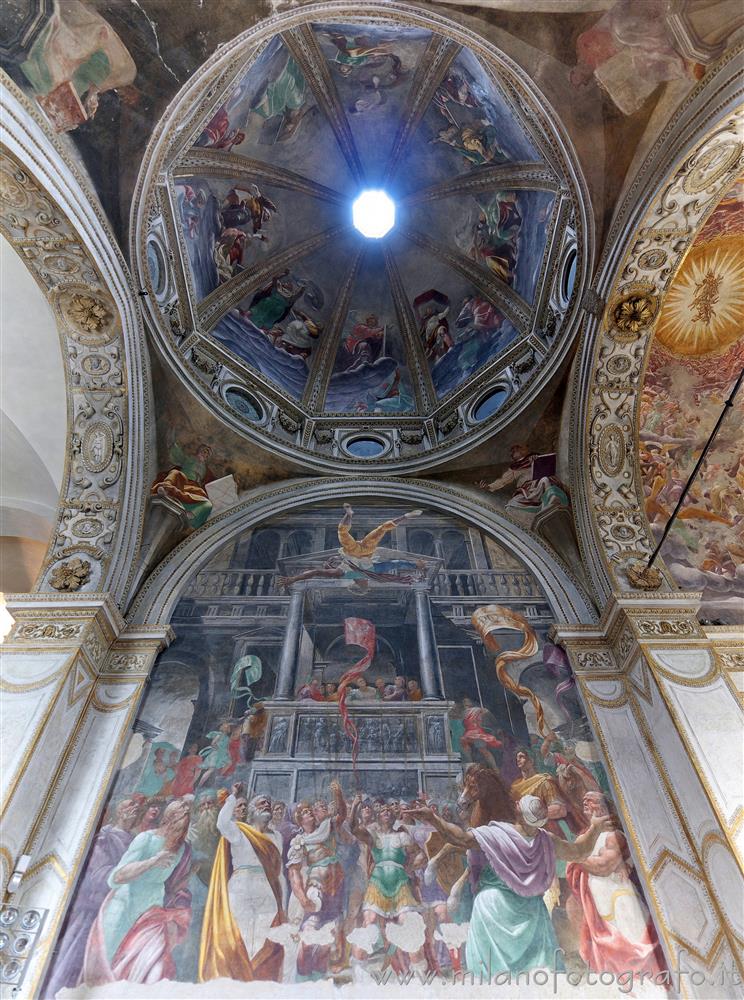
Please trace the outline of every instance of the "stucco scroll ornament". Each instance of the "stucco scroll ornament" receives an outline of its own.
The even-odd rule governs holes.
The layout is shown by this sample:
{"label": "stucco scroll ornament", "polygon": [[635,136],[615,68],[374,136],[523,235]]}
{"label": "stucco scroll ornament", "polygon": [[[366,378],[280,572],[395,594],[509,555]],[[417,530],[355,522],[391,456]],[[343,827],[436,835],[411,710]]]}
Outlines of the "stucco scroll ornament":
{"label": "stucco scroll ornament", "polygon": [[57,640],[70,639],[78,636],[83,628],[83,624],[63,623],[21,623],[16,628],[15,635],[16,639],[42,639]]}
{"label": "stucco scroll ornament", "polygon": [[687,636],[695,634],[695,630],[691,622],[682,620],[677,621],[671,620],[641,620],[637,623],[640,634],[645,635],[674,636]]}
{"label": "stucco scroll ornament", "polygon": [[129,673],[140,673],[145,671],[147,667],[149,657],[144,654],[135,654],[117,653],[110,656],[104,667],[104,673],[116,673],[120,674]]}
{"label": "stucco scroll ornament", "polygon": [[59,591],[76,591],[88,581],[91,575],[91,565],[89,561],[78,558],[74,558],[65,563],[61,563],[52,570],[49,581],[52,587]]}
{"label": "stucco scroll ornament", "polygon": [[721,653],[720,658],[725,669],[734,670],[740,670],[744,669],[744,653]]}
{"label": "stucco scroll ornament", "polygon": [[576,658],[577,668],[582,671],[607,671],[616,669],[616,665],[610,652],[606,650],[591,650],[577,653]]}

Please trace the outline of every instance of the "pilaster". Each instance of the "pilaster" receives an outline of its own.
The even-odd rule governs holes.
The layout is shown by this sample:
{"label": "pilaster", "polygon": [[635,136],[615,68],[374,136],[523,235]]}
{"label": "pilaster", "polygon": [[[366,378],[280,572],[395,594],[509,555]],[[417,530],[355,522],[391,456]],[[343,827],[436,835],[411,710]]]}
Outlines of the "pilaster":
{"label": "pilaster", "polygon": [[707,997],[742,995],[741,981],[744,964],[744,932],[741,903],[744,884],[742,854],[736,845],[742,829],[742,704],[736,681],[744,670],[743,633],[723,629],[705,630],[696,618],[700,594],[649,593],[615,595],[598,626],[559,626],[555,633],[567,651],[616,790],[616,797],[641,876],[649,894],[672,973],[681,972],[680,989],[683,995]]}
{"label": "pilaster", "polygon": [[3,707],[2,760],[2,843],[0,847],[3,889],[20,855],[30,855],[30,865],[12,902],[21,908],[38,907],[48,911],[43,933],[24,977],[22,995],[33,995],[68,901],[153,662],[172,637],[170,626],[127,628],[109,594],[63,595],[10,595],[7,605],[16,622],[0,654]]}

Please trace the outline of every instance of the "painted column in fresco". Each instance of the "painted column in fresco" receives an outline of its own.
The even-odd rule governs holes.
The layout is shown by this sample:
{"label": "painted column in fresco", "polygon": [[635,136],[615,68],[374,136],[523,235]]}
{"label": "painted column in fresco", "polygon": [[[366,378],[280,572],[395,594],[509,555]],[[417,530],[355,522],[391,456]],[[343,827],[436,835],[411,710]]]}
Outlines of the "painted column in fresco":
{"label": "painted column in fresco", "polygon": [[22,910],[34,907],[48,910],[43,937],[32,957],[22,990],[32,996],[76,880],[78,869],[126,740],[130,737],[132,720],[153,661],[174,635],[168,625],[128,630],[109,594],[63,596],[40,593],[12,597],[7,606],[16,623],[2,650],[3,721],[2,744],[3,818],[0,854],[3,887],[20,855],[29,854],[32,860],[12,903]]}
{"label": "painted column in fresco", "polygon": [[296,669],[303,621],[305,588],[296,584],[290,588],[290,600],[275,695],[275,700],[293,700],[296,681]]}
{"label": "painted column in fresco", "polygon": [[741,996],[742,962],[738,941],[742,939],[741,904],[744,882],[736,839],[741,837],[741,817],[744,810],[742,712],[735,679],[744,672],[740,641],[726,628],[703,629],[696,616],[700,594],[655,594],[613,598],[599,626],[561,626],[556,632],[568,651],[596,733],[615,784],[616,797],[650,898],[655,903],[657,924],[666,947],[670,971],[682,973],[682,993],[691,996]]}
{"label": "painted column in fresco", "polygon": [[422,586],[415,586],[414,590],[416,611],[417,631],[421,684],[424,700],[439,700],[442,696],[440,688],[440,670],[436,640],[428,591]]}

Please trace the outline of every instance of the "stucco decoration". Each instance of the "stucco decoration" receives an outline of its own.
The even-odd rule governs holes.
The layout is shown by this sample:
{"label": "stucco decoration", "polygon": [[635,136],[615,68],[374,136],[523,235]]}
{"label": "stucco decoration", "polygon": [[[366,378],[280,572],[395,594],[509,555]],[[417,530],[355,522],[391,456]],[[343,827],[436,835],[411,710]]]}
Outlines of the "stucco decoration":
{"label": "stucco decoration", "polygon": [[142,443],[147,431],[146,397],[149,390],[149,372],[141,325],[124,265],[97,205],[75,167],[49,138],[37,112],[29,107],[10,81],[3,90],[0,165],[0,230],[24,261],[49,300],[56,316],[66,370],[68,421],[67,459],[56,526],[37,587],[62,591],[110,590],[117,598],[123,595],[132,567],[132,557],[141,523],[142,470],[148,466]]}
{"label": "stucco decoration", "polygon": [[656,325],[664,311],[664,299],[699,230],[740,173],[744,162],[744,111],[736,106],[736,50],[732,50],[680,109],[629,189],[628,199],[618,213],[595,286],[607,304],[598,320],[590,317],[575,386],[574,417],[583,437],[574,455],[572,479],[584,487],[575,493],[583,553],[597,590],[604,595],[613,588],[619,589],[675,586],[661,559],[655,565],[662,575],[657,582],[637,573],[647,563],[655,543],[648,526],[638,460],[638,433],[641,397],[637,387],[646,367]]}
{"label": "stucco decoration", "polygon": [[[132,209],[132,253],[156,336],[172,370],[211,410],[242,435],[317,470],[432,467],[512,422],[555,374],[574,337],[593,242],[584,183],[558,119],[521,69],[482,38],[441,17],[388,1],[357,6],[342,2],[310,5],[269,19],[223,46],[181,90],[154,131],[140,173]],[[364,187],[385,187],[397,202],[397,224],[383,240],[366,240],[352,227],[351,202]]]}

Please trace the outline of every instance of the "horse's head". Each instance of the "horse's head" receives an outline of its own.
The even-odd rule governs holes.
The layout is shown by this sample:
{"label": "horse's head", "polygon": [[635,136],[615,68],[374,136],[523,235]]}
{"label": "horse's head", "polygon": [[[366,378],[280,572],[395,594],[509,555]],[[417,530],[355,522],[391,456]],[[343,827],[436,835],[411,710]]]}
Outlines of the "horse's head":
{"label": "horse's head", "polygon": [[481,798],[482,788],[482,774],[488,770],[484,766],[477,764],[470,764],[466,769],[463,782],[463,788],[457,803],[459,808],[471,807]]}
{"label": "horse's head", "polygon": [[475,826],[494,821],[514,822],[516,814],[513,801],[507,787],[497,772],[480,764],[470,764],[466,770],[463,782],[463,789],[458,801],[458,806],[471,810],[471,824]]}

